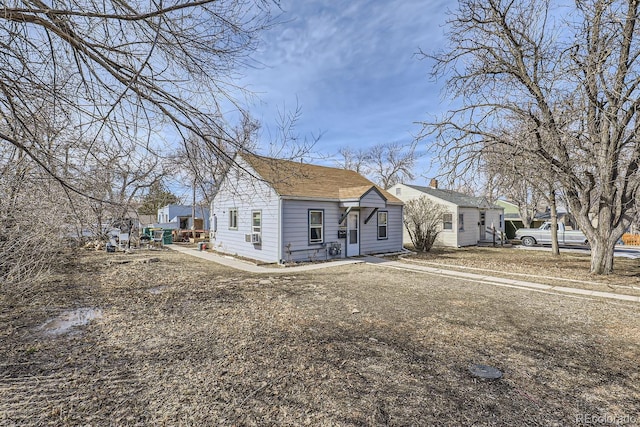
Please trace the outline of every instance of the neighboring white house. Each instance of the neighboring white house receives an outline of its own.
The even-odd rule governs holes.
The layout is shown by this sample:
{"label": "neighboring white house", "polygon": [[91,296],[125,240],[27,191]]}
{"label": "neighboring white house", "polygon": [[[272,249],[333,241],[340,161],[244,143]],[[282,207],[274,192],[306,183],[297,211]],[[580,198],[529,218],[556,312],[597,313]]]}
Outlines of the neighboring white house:
{"label": "neighboring white house", "polygon": [[[397,184],[387,190],[404,202],[424,196],[446,207],[448,213],[443,214],[441,226],[442,230],[436,241],[436,245],[456,247],[475,245],[481,242],[491,242],[493,238],[492,226],[498,231],[504,231],[504,211],[502,207],[492,205],[484,198],[471,196],[450,190],[438,189],[436,180],[431,180],[431,186],[427,187],[413,185]],[[407,230],[404,229],[404,243],[411,243]]]}
{"label": "neighboring white house", "polygon": [[235,163],[226,174],[211,205],[211,241],[213,250],[237,255],[268,263],[341,258],[368,254],[402,251],[402,214],[403,202],[354,171],[314,165],[247,154],[242,154],[235,157]]}
{"label": "neighboring white house", "polygon": [[[194,225],[194,220],[192,219],[193,211],[192,205],[184,205],[170,204],[158,209],[157,216],[157,221],[156,225],[160,226],[166,229],[177,229],[190,230]],[[199,230],[209,230],[210,226],[209,220],[210,216],[209,208],[201,206],[196,206],[195,211],[195,228]]]}

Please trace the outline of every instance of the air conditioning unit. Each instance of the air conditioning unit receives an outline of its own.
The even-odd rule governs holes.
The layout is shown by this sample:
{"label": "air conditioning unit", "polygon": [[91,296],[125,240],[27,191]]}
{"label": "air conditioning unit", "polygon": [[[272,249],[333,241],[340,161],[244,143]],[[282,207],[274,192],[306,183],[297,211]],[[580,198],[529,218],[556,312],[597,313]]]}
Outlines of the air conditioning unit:
{"label": "air conditioning unit", "polygon": [[245,242],[256,244],[262,243],[261,242],[261,233],[252,233],[250,234],[245,234]]}

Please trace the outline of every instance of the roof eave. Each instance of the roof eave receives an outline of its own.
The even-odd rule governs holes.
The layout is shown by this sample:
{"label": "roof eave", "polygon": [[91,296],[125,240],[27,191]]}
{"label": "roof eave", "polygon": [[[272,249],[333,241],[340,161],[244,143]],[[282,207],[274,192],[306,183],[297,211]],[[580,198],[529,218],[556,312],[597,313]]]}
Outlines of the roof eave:
{"label": "roof eave", "polygon": [[279,194],[280,198],[284,200],[300,200],[304,201],[307,200],[311,201],[332,202],[339,202],[342,200],[335,198],[329,198],[319,197],[305,196],[289,195]]}

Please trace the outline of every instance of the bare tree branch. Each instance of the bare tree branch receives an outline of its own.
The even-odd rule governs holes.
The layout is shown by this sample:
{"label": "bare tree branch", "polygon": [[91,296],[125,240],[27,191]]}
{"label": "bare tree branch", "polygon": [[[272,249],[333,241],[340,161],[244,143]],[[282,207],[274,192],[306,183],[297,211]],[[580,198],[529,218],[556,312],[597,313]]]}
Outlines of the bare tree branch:
{"label": "bare tree branch", "polygon": [[441,53],[422,55],[434,60],[433,76],[446,77],[449,93],[458,99],[461,106],[441,119],[425,123],[420,139],[430,141],[451,174],[460,175],[475,171],[483,155],[497,143],[515,158],[538,159],[535,164],[552,173],[576,220],[592,245],[592,273],[610,273],[613,268],[613,247],[637,213],[630,200],[637,194],[640,183],[638,165],[640,152],[636,129],[640,110],[640,39],[637,32],[638,4],[637,0],[579,0],[573,9],[550,0],[462,0],[448,22],[450,45]]}

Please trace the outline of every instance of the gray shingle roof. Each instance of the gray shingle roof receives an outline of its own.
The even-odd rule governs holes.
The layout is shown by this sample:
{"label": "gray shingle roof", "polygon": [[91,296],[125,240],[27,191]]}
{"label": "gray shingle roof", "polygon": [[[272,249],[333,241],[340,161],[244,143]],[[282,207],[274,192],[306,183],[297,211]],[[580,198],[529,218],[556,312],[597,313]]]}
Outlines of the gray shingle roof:
{"label": "gray shingle roof", "polygon": [[453,203],[461,207],[483,208],[498,209],[503,209],[500,207],[489,203],[485,198],[481,197],[470,196],[462,193],[451,190],[439,189],[413,185],[408,185],[409,187],[451,203]]}

